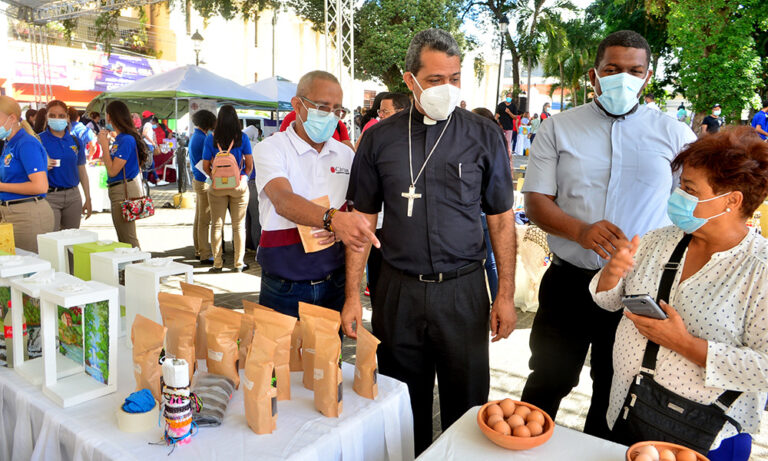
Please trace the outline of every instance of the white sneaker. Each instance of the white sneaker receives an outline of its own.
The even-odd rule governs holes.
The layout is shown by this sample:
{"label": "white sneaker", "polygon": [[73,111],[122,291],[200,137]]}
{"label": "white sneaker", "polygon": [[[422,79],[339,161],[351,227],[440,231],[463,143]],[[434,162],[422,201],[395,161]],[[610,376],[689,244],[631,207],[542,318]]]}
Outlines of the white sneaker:
{"label": "white sneaker", "polygon": [[164,186],[170,184],[170,183],[164,180],[158,180],[156,185],[159,186]]}

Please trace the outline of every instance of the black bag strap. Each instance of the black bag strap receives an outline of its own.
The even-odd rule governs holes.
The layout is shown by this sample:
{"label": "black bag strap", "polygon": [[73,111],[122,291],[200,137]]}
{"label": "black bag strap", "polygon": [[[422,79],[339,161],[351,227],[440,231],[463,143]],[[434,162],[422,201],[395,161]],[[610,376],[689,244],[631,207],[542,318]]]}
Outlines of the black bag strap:
{"label": "black bag strap", "polygon": [[[673,251],[668,261],[665,265],[661,277],[657,294],[656,301],[659,305],[663,301],[669,303],[669,298],[675,277],[679,269],[682,258],[692,238],[692,234],[685,234]],[[660,346],[652,341],[648,340],[642,362],[641,373],[652,379],[655,372],[658,352]],[[724,411],[731,406],[734,402],[743,392],[727,390],[717,398],[716,404]]]}

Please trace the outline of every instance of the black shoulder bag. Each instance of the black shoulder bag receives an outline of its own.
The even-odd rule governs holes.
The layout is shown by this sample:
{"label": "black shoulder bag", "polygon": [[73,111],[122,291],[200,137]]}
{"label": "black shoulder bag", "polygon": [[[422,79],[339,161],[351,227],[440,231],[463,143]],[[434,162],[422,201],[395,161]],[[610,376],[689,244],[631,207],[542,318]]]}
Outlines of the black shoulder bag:
{"label": "black shoulder bag", "polygon": [[[612,438],[617,442],[627,445],[642,441],[661,441],[679,444],[706,455],[717,435],[727,423],[732,424],[739,433],[742,429],[740,423],[724,413],[742,393],[728,389],[713,403],[709,405],[698,403],[678,395],[654,381],[655,370],[659,345],[648,340],[643,359],[641,370],[632,383],[612,432]],[[668,300],[673,282],[683,255],[691,239],[691,234],[686,234],[674,250],[662,273],[656,302]]]}

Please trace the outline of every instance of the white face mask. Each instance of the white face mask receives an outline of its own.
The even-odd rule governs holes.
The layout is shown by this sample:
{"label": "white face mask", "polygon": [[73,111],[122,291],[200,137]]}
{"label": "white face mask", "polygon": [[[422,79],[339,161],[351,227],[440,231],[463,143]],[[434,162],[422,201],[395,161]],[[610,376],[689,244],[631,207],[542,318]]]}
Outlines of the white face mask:
{"label": "white face mask", "polygon": [[451,114],[461,99],[461,89],[451,84],[445,84],[428,88],[424,90],[414,75],[413,80],[422,92],[417,101],[429,118],[438,121],[446,120]]}

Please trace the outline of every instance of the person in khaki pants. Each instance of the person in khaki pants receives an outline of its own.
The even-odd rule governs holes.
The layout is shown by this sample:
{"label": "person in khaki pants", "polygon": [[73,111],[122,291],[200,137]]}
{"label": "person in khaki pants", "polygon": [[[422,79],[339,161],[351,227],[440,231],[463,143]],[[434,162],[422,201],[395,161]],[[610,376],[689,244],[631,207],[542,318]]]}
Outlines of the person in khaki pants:
{"label": "person in khaki pants", "polygon": [[209,265],[213,263],[212,253],[210,241],[210,231],[211,215],[208,196],[209,185],[205,173],[196,166],[202,159],[206,135],[215,128],[216,117],[211,111],[201,110],[194,113],[192,119],[195,129],[190,139],[189,146],[189,155],[193,176],[193,188],[196,195],[196,206],[193,230],[193,236],[195,252],[201,263]]}
{"label": "person in khaki pants", "polygon": [[248,184],[248,177],[253,168],[253,162],[250,142],[246,134],[242,132],[240,123],[235,110],[231,105],[224,105],[219,111],[213,135],[206,138],[203,151],[203,168],[209,176],[213,177],[212,162],[219,151],[230,148],[230,152],[241,167],[241,179],[238,187],[234,189],[217,190],[212,187],[208,189],[208,196],[211,212],[212,225],[211,230],[211,243],[214,253],[214,262],[210,272],[221,272],[223,267],[222,238],[223,227],[227,209],[229,209],[232,223],[235,256],[234,267],[234,272],[241,272],[247,268],[244,262],[245,246],[245,219],[249,197]]}
{"label": "person in khaki pants", "polygon": [[[104,153],[103,158],[107,170],[108,178],[107,182],[110,201],[112,219],[119,241],[130,244],[134,247],[139,247],[139,242],[134,221],[128,222],[123,219],[121,206],[122,202],[130,198],[140,197],[144,195],[141,180],[140,162],[144,163],[148,158],[147,148],[135,128],[128,107],[121,101],[113,101],[106,107],[106,129],[99,132],[98,141]],[[113,142],[110,148],[110,140],[114,132]]]}
{"label": "person in khaki pants", "polygon": [[15,247],[37,253],[37,235],[53,231],[54,225],[53,212],[45,197],[48,188],[47,167],[47,154],[28,123],[22,119],[20,106],[15,100],[7,96],[0,96],[0,140],[5,141],[0,160],[0,221],[13,224]]}

